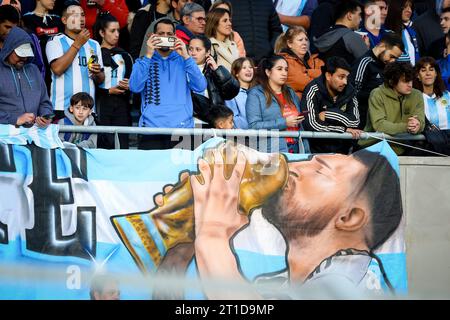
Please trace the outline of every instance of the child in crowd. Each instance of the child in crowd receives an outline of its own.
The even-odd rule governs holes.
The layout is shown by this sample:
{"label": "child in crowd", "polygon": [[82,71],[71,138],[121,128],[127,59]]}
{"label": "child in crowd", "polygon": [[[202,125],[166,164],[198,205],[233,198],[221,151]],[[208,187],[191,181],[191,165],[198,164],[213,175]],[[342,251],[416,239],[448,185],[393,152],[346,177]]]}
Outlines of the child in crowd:
{"label": "child in crowd", "polygon": [[[66,125],[73,125],[96,126],[92,112],[94,104],[94,100],[88,93],[80,92],[73,95],[70,100],[70,105],[69,109],[65,111],[65,116],[59,123]],[[76,133],[66,132],[59,135],[60,139],[77,145],[78,147],[89,148],[97,148],[97,134],[81,133]]]}
{"label": "child in crowd", "polygon": [[219,129],[233,129],[234,127],[233,117],[234,115],[233,111],[231,109],[224,105],[218,105],[212,108],[211,109],[209,115],[210,121],[209,121],[212,128]]}

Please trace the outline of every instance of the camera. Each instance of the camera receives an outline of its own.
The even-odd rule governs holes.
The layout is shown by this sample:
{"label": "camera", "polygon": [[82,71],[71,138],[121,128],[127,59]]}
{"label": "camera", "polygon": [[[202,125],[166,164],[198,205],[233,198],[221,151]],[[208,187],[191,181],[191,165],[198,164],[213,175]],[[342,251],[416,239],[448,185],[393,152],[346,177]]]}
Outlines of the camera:
{"label": "camera", "polygon": [[157,37],[162,41],[158,44],[158,47],[174,47],[176,43],[176,37],[167,37],[159,36],[161,37]]}

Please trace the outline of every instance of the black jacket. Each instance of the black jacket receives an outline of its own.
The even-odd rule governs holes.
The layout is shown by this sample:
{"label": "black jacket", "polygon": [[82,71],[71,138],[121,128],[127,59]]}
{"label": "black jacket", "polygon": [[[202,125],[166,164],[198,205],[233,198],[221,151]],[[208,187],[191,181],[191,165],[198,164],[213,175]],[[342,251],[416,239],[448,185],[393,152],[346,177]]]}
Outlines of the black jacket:
{"label": "black jacket", "polygon": [[317,7],[313,12],[311,16],[311,22],[309,30],[310,45],[310,49],[312,53],[318,53],[317,49],[314,44],[314,39],[319,37],[328,31],[330,27],[334,25],[334,6],[341,0],[326,0],[324,1],[319,1],[319,5]]}
{"label": "black jacket", "polygon": [[[309,83],[306,87],[303,94],[300,106],[302,111],[309,111],[304,122],[303,122],[305,130],[321,132],[336,132],[341,133],[345,132],[347,128],[357,128],[359,124],[360,120],[358,105],[353,86],[348,84],[343,93],[338,96],[335,103],[331,98],[325,84],[325,76],[323,74]],[[339,153],[348,154],[351,144],[351,140],[335,139],[310,139],[311,153]],[[325,121],[321,121],[318,114],[325,110]]]}
{"label": "black jacket", "polygon": [[203,72],[207,82],[207,86],[208,98],[200,94],[192,93],[194,115],[202,121],[209,122],[209,111],[211,107],[219,104],[224,105],[226,100],[231,100],[238,95],[240,88],[240,84],[230,73],[225,67],[220,66],[214,71],[206,66]]}
{"label": "black jacket", "polygon": [[244,42],[247,56],[253,58],[257,62],[263,58],[272,55],[275,42],[277,38],[282,32],[280,21],[273,4],[272,0],[231,0],[233,11],[233,29],[239,33]]}
{"label": "black jacket", "polygon": [[364,129],[366,123],[369,97],[372,90],[380,86],[384,81],[384,70],[385,64],[374,55],[372,50],[369,50],[366,54],[361,57],[354,63],[350,76],[350,83],[354,86],[359,107],[360,119],[359,129]]}
{"label": "black jacket", "polygon": [[441,59],[443,56],[443,51],[445,47],[445,36],[440,26],[440,18],[437,14],[435,8],[431,8],[416,19],[413,24],[413,28],[416,32],[419,51],[421,57],[430,56],[436,59]]}

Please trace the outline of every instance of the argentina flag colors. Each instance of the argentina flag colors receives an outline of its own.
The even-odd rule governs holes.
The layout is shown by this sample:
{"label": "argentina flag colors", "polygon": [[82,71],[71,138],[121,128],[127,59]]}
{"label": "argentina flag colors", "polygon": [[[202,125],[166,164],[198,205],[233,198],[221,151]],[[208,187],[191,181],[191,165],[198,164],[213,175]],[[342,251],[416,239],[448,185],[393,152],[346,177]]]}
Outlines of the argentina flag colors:
{"label": "argentina flag colors", "polygon": [[[26,133],[8,136],[9,129],[2,125],[0,132],[0,220],[0,269],[9,271],[0,273],[0,299],[89,299],[89,283],[85,276],[101,269],[112,274],[140,277],[144,272],[153,273],[168,250],[167,239],[164,232],[147,213],[155,207],[154,195],[163,192],[165,185],[178,183],[181,171],[198,172],[197,162],[207,149],[223,143],[223,138],[210,139],[194,151],[180,150],[114,150],[63,148],[56,142],[42,142],[45,137],[55,137],[52,126],[45,135],[34,135],[31,140]],[[287,268],[286,243],[280,232],[261,215],[260,210],[255,209],[249,226],[237,234],[232,241],[242,274],[250,283],[260,276],[282,272]],[[399,228],[375,251],[385,267],[381,269],[377,261],[372,259],[366,270],[370,275],[370,285],[388,291],[382,273],[383,269],[396,292],[407,293],[406,261],[402,219]],[[152,288],[133,287],[132,282],[123,282],[121,286],[121,299],[152,299]],[[398,175],[399,171],[398,159],[387,143],[382,142],[367,149],[387,158]],[[22,266],[27,270],[37,271],[41,269],[61,271],[65,278],[37,277],[20,272]],[[188,289],[184,290],[184,299],[206,299],[202,292]],[[194,258],[186,269],[186,277],[193,279],[198,277]],[[310,160],[310,155],[286,155],[289,162]],[[74,270],[79,270],[82,276],[82,282],[73,281]],[[144,213],[134,218],[126,218],[134,213]]]}

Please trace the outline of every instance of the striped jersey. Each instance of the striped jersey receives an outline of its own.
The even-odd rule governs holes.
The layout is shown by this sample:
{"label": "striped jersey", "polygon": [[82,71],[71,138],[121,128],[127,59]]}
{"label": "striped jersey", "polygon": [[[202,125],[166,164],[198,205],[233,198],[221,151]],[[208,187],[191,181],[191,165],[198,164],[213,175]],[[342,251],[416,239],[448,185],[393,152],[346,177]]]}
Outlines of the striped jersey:
{"label": "striped jersey", "polygon": [[[93,55],[97,55],[99,64],[103,67],[103,63],[101,49],[99,44],[96,40],[89,39],[79,50],[72,63],[60,77],[52,72],[52,80],[50,92],[50,97],[54,110],[61,111],[68,109],[70,104],[70,98],[75,94],[79,92],[84,92],[89,93],[95,100],[95,85],[93,80],[90,76],[88,65],[89,58]],[[49,64],[53,61],[63,56],[70,48],[74,40],[64,34],[58,34],[48,41],[46,47],[46,53]]]}
{"label": "striped jersey", "polygon": [[429,96],[423,93],[424,99],[425,115],[430,122],[438,127],[443,130],[450,129],[450,93],[446,90],[441,98],[436,98],[436,95]]}
{"label": "striped jersey", "polygon": [[110,57],[115,63],[117,67],[115,69],[111,66],[104,66],[105,79],[103,83],[99,85],[99,87],[106,90],[116,86],[120,83],[118,82],[125,78],[126,71],[126,65],[125,60],[121,54],[115,54]]}

